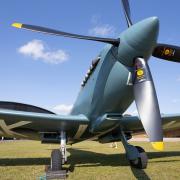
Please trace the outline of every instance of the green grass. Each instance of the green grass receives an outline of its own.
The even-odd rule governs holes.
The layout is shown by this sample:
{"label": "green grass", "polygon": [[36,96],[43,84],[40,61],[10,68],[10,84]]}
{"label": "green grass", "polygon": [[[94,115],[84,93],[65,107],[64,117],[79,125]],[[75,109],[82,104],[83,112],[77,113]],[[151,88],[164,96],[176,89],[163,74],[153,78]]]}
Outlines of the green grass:
{"label": "green grass", "polygon": [[[180,179],[180,142],[165,143],[166,147],[166,151],[161,153],[159,152],[155,152],[151,147],[149,143],[143,142],[142,143],[138,142],[137,143],[133,142],[134,145],[138,145],[143,147],[148,153],[149,161],[148,168],[145,170],[139,170],[129,167],[128,162],[125,158],[124,154],[124,150],[121,144],[118,142],[118,149],[113,149],[109,147],[109,144],[105,144],[103,145],[96,142],[90,142],[89,141],[85,142],[79,143],[72,146],[68,146],[68,155],[70,155],[68,159],[68,163],[65,168],[69,168],[69,174],[68,179],[73,180],[108,180],[131,179],[161,179],[165,180]],[[49,164],[50,160],[49,159],[52,149],[58,148],[58,145],[43,145],[39,142],[31,141],[13,141],[7,142],[0,143],[0,180],[29,180],[36,179],[42,175],[44,175],[44,165]]]}

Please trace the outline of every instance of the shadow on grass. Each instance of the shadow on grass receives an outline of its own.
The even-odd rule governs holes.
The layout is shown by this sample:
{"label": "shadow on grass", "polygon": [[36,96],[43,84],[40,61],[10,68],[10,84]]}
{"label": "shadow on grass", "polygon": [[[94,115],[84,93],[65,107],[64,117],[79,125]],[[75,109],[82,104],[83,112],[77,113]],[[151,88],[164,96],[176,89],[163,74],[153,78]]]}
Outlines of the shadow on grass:
{"label": "shadow on grass", "polygon": [[[105,154],[92,152],[76,149],[69,149],[70,154],[73,154],[68,159],[69,168],[67,169],[71,172],[73,172],[75,167],[87,167],[108,166],[129,166],[129,163],[127,159],[126,158],[125,154]],[[136,169],[131,167],[131,170],[136,179],[139,179],[150,180],[150,179],[144,170],[140,169]]]}
{"label": "shadow on grass", "polygon": [[[94,152],[78,149],[68,149],[68,150],[72,156],[71,155],[68,159],[69,164],[73,164],[74,163],[78,165],[76,166],[87,166],[85,167],[92,166],[128,166],[129,164],[129,163],[126,158],[125,154],[107,154]],[[148,159],[154,159],[158,158],[167,157],[180,156],[180,151],[171,151],[167,152],[147,152]],[[164,160],[165,162],[168,160]],[[162,160],[161,160],[162,162],[164,161]],[[170,159],[169,161],[171,161]],[[174,161],[173,159],[172,161]]]}
{"label": "shadow on grass", "polygon": [[149,176],[148,176],[144,170],[140,169],[138,169],[131,167],[131,170],[133,174],[136,178],[136,179],[140,180],[144,179],[142,180],[150,180]]}
{"label": "shadow on grass", "polygon": [[[129,166],[129,163],[127,159],[126,158],[125,154],[109,154],[97,153],[84,150],[76,149],[71,149],[67,150],[69,151],[72,156],[71,155],[68,159],[69,169],[70,172],[73,172],[75,167],[87,167],[108,166]],[[176,151],[174,152],[151,152],[147,153],[149,159],[159,158],[163,157],[167,157],[180,156],[180,152]],[[131,166],[131,170],[136,179],[139,179],[150,180],[149,176],[148,176],[144,170],[140,169],[132,168]]]}
{"label": "shadow on grass", "polygon": [[[71,148],[67,151],[71,154],[68,158],[68,164],[71,164],[71,168],[76,165],[80,167],[81,166],[87,167],[98,166],[129,166],[129,163],[126,158],[125,154],[108,154],[93,152],[82,149],[77,149]],[[50,163],[50,158],[43,158],[1,158],[0,161],[0,166],[16,166],[41,165],[45,165]],[[167,157],[180,156],[180,151],[171,151],[169,152],[147,152],[148,158],[149,159],[154,159],[158,158]],[[171,160],[161,160],[158,162],[163,162],[180,161],[175,159]]]}
{"label": "shadow on grass", "polygon": [[77,167],[81,167],[106,166],[128,166],[129,164],[124,154],[108,154],[93,152],[85,150],[77,149],[68,149],[68,152],[71,154],[69,158],[68,159],[68,164],[70,164],[70,168],[69,169],[71,172],[74,171],[74,167],[77,166]]}
{"label": "shadow on grass", "polygon": [[166,152],[147,152],[148,158],[149,159],[163,158],[168,157],[180,156],[180,151],[170,151]]}
{"label": "shadow on grass", "polygon": [[46,165],[50,164],[50,158],[11,158],[13,159],[7,158],[2,158],[4,159],[0,159],[0,166],[23,166],[38,165]]}
{"label": "shadow on grass", "polygon": [[[109,166],[116,167],[119,166],[129,166],[129,162],[127,160],[125,156],[125,154],[108,154],[93,152],[87,150],[81,149],[68,149],[68,151],[71,155],[68,158],[68,171],[73,172],[75,167],[88,167]],[[50,158],[11,158],[13,159],[6,158],[2,158],[4,159],[0,159],[0,166],[20,166],[41,165],[49,165],[50,163]],[[158,158],[167,157],[180,156],[180,152],[178,151],[174,151],[176,152],[148,152],[147,154],[149,159],[154,159]],[[145,172],[145,171],[133,168],[131,168],[132,173],[133,173],[137,180],[138,179],[145,179],[149,180],[150,179],[146,173]],[[178,160],[171,160],[162,160],[156,162],[164,162],[179,161]]]}

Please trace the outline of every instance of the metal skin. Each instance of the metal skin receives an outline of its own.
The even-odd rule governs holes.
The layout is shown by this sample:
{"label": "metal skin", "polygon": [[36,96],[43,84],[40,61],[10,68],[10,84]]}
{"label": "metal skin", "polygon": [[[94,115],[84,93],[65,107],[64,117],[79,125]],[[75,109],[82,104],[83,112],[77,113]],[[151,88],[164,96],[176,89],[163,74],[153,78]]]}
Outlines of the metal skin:
{"label": "metal skin", "polygon": [[156,48],[154,50],[152,55],[155,57],[159,58],[173,62],[180,62],[180,47],[172,45],[166,44],[158,44]]}
{"label": "metal skin", "polygon": [[133,89],[134,87],[134,92],[135,102],[143,125],[146,132],[149,137],[150,142],[161,142],[163,141],[162,122],[156,93],[153,81],[149,67],[146,61],[142,58],[138,58],[136,59],[135,60],[135,67],[136,65],[135,71],[135,75],[134,84]]}
{"label": "metal skin", "polygon": [[98,123],[97,118],[107,113],[116,113],[122,115],[134,100],[132,87],[130,83],[131,75],[133,68],[134,58],[139,57],[145,57],[147,60],[156,44],[159,28],[159,23],[157,17],[153,17],[142,21],[132,26],[127,30],[120,35],[121,44],[118,48],[110,45],[106,46],[100,54],[101,59],[95,71],[91,76],[86,85],[80,92],[71,114],[73,115],[80,114],[85,114],[91,121],[90,126],[94,126],[94,123]]}

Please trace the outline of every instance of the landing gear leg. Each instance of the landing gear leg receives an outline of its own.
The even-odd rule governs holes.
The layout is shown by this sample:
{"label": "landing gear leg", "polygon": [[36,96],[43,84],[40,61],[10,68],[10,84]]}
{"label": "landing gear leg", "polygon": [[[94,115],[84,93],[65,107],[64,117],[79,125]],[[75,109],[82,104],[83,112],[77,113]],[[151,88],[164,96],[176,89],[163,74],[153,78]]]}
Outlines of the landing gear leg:
{"label": "landing gear leg", "polygon": [[126,137],[123,131],[121,129],[121,140],[126,152],[127,159],[129,160],[131,166],[136,168],[139,169],[145,169],[147,166],[148,160],[147,155],[144,149],[138,146],[134,146],[129,144],[127,141]]}
{"label": "landing gear leg", "polygon": [[63,131],[61,131],[61,142],[60,149],[62,156],[62,164],[65,164],[67,162],[67,158],[66,145],[66,133]]}
{"label": "landing gear leg", "polygon": [[67,162],[66,147],[66,134],[63,130],[60,135],[60,140],[61,138],[60,145],[61,143],[60,147],[60,151],[59,149],[54,149],[51,154],[51,170],[53,171],[57,171],[62,170],[62,165],[66,163]]}

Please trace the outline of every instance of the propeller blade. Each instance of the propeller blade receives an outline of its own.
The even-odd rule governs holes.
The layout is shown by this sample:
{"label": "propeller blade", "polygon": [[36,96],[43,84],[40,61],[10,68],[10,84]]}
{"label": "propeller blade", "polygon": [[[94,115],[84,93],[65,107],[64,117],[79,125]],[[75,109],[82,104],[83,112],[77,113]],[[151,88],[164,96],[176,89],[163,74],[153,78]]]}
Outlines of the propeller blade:
{"label": "propeller blade", "polygon": [[139,115],[145,130],[154,149],[161,151],[164,148],[163,137],[162,122],[159,107],[154,85],[150,70],[148,65],[144,58],[137,58],[136,57],[135,62],[134,81],[133,86],[135,101]]}
{"label": "propeller blade", "polygon": [[131,15],[130,9],[129,2],[128,0],[121,0],[123,6],[124,12],[126,19],[128,27],[132,26]]}
{"label": "propeller blade", "polygon": [[180,62],[180,47],[172,45],[164,44],[158,44],[154,50],[152,55],[155,57],[170,61],[176,62]]}
{"label": "propeller blade", "polygon": [[117,46],[119,45],[120,41],[119,39],[107,38],[96,37],[80,35],[76,34],[69,33],[56,30],[44,27],[33,25],[24,24],[18,23],[13,23],[12,25],[13,27],[25,29],[38,32],[54,35],[68,37],[80,39],[96,41],[100,42],[107,43]]}

